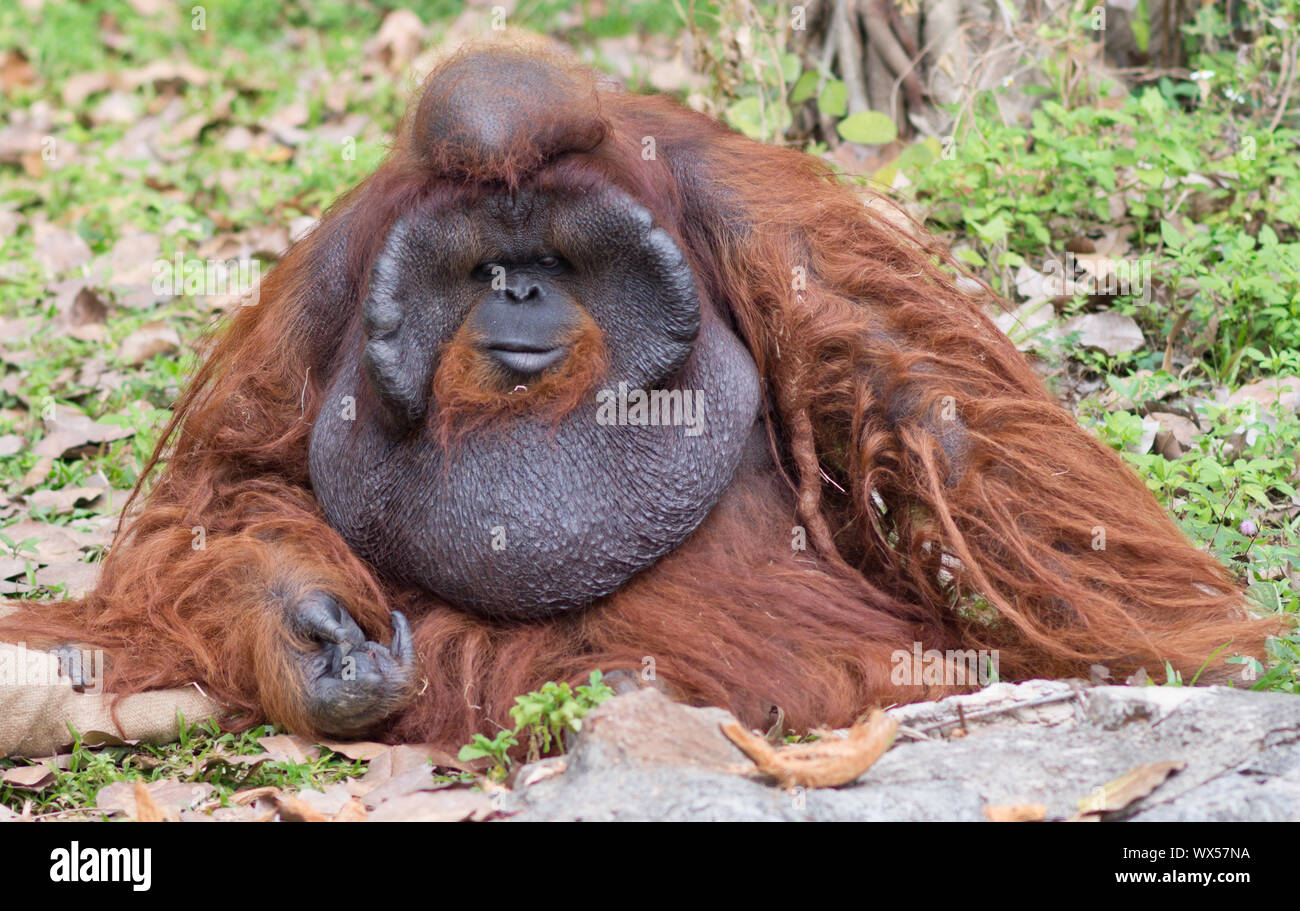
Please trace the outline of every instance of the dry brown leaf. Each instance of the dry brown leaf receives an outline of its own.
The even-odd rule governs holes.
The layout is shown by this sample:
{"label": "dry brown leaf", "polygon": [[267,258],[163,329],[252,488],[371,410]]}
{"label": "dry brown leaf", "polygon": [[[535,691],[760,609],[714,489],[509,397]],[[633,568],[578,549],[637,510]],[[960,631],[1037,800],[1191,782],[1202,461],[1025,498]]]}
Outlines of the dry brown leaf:
{"label": "dry brown leaf", "polygon": [[1036,803],[1034,804],[1010,805],[995,806],[989,805],[984,807],[984,813],[987,819],[992,822],[1037,822],[1042,821],[1046,818],[1047,809],[1045,805]]}
{"label": "dry brown leaf", "polygon": [[345,114],[348,108],[349,88],[348,84],[342,80],[331,80],[326,85],[324,91],[324,102],[326,109],[332,113],[339,115]]}
{"label": "dry brown leaf", "polygon": [[433,792],[419,792],[387,801],[370,814],[369,821],[382,822],[407,821],[436,822],[481,821],[495,814],[492,797],[484,792],[465,789],[453,789]]}
{"label": "dry brown leaf", "polygon": [[34,446],[32,452],[37,456],[61,457],[70,450],[89,444],[105,443],[133,436],[132,428],[99,423],[73,408],[58,403],[53,414],[44,421],[45,436]]}
{"label": "dry brown leaf", "polygon": [[7,94],[11,89],[32,85],[35,80],[35,74],[25,54],[17,49],[11,49],[6,51],[0,61],[0,85]]}
{"label": "dry brown leaf", "polygon": [[107,492],[105,487],[65,487],[57,490],[42,489],[34,492],[27,497],[27,505],[34,510],[51,510],[56,514],[71,512],[78,506],[88,505]]}
{"label": "dry brown leaf", "polygon": [[152,322],[142,326],[124,339],[119,350],[119,355],[124,362],[133,365],[139,365],[159,354],[167,354],[177,351],[181,344],[179,334],[173,329],[160,322]]}
{"label": "dry brown leaf", "polygon": [[175,5],[167,0],[128,0],[129,5],[138,13],[143,16],[149,17],[170,12],[174,13]]}
{"label": "dry brown leaf", "polygon": [[1017,295],[1031,302],[1054,298],[1055,290],[1050,283],[1052,278],[1026,263],[1020,266],[1014,277]]}
{"label": "dry brown leaf", "polygon": [[392,749],[390,745],[374,742],[349,742],[318,740],[319,745],[323,746],[352,760],[368,762]]}
{"label": "dry brown leaf", "polygon": [[754,762],[759,771],[775,779],[785,788],[800,786],[812,788],[840,786],[854,781],[870,768],[892,745],[898,727],[897,722],[879,710],[874,710],[866,722],[853,725],[846,738],[838,738],[828,732],[822,740],[807,744],[796,744],[775,748],[737,723],[722,725],[722,732]]}
{"label": "dry brown leaf", "polygon": [[296,735],[286,734],[284,735],[275,735],[259,738],[258,743],[270,756],[271,761],[286,762],[301,764],[317,759],[320,755],[320,749],[311,741]]}
{"label": "dry brown leaf", "polygon": [[[444,790],[452,787],[450,782],[434,780],[431,768],[426,765],[409,769],[386,780],[376,786],[368,787],[363,796],[365,805],[373,809],[386,802],[420,792]],[[365,785],[373,785],[373,783],[363,779]]]}
{"label": "dry brown leaf", "polygon": [[188,84],[198,86],[205,85],[211,78],[206,71],[185,60],[165,59],[156,59],[142,67],[124,71],[119,76],[120,83],[126,88],[133,90],[150,83],[155,89],[161,90],[169,84]]}
{"label": "dry brown leaf", "polygon": [[280,789],[273,786],[265,786],[238,791],[230,797],[230,803],[239,806],[247,806],[263,798],[273,798],[279,793]]}
{"label": "dry brown leaf", "polygon": [[197,251],[198,257],[205,259],[238,260],[242,263],[250,257],[276,259],[289,247],[289,237],[287,229],[283,225],[275,224],[254,228],[238,233],[224,233],[216,235],[201,244]]}
{"label": "dry brown leaf", "polygon": [[1145,343],[1144,336],[1135,319],[1112,310],[1095,313],[1082,314],[1066,321],[1063,328],[1064,333],[1079,332],[1079,344],[1085,347],[1097,348],[1112,356],[1140,349]]}
{"label": "dry brown leaf", "polygon": [[362,822],[367,820],[368,816],[363,802],[353,796],[333,818],[333,822]]}
{"label": "dry brown leaf", "polygon": [[295,797],[279,792],[274,799],[282,820],[290,822],[326,822],[330,819],[314,809],[305,802]]}
{"label": "dry brown leaf", "polygon": [[268,163],[274,164],[278,164],[286,162],[292,159],[294,154],[293,149],[286,145],[278,145],[267,150],[262,156],[263,160]]}
{"label": "dry brown leaf", "polygon": [[55,771],[50,766],[42,764],[27,766],[22,766],[0,771],[0,781],[19,790],[40,790],[52,783],[55,777]]}
{"label": "dry brown leaf", "polygon": [[139,822],[159,822],[168,821],[168,817],[164,810],[154,800],[143,781],[137,780],[134,784],[134,790],[135,808],[134,819]]}
{"label": "dry brown leaf", "polygon": [[1239,405],[1251,400],[1266,408],[1279,402],[1284,413],[1291,412],[1300,412],[1300,377],[1286,376],[1262,380],[1240,387],[1228,397],[1228,405]]}
{"label": "dry brown leaf", "polygon": [[398,9],[389,13],[384,19],[376,36],[366,47],[367,55],[381,62],[390,73],[401,73],[416,56],[424,42],[424,26],[419,16],[410,10]]}
{"label": "dry brown leaf", "polygon": [[[95,803],[97,809],[109,814],[118,814],[140,820],[143,814],[162,812],[166,818],[176,819],[181,809],[192,809],[211,798],[216,789],[208,783],[160,780],[148,783],[120,781],[106,786],[97,793]],[[139,788],[144,788],[153,809],[141,807],[139,801]]]}
{"label": "dry brown leaf", "polygon": [[256,138],[250,129],[241,125],[235,125],[226,131],[221,141],[222,148],[233,153],[244,153],[252,149],[256,142]]}
{"label": "dry brown leaf", "polygon": [[1193,447],[1197,437],[1201,435],[1201,430],[1194,422],[1184,416],[1165,412],[1152,412],[1147,416],[1161,427],[1156,435],[1154,447],[1165,459],[1176,460]]}
{"label": "dry brown leaf", "polygon": [[556,757],[547,757],[539,762],[530,764],[527,768],[527,775],[522,774],[517,777],[514,783],[514,787],[521,790],[531,786],[543,780],[562,774],[567,769],[567,760],[563,755]]}
{"label": "dry brown leaf", "polygon": [[291,796],[295,797],[318,814],[331,819],[340,812],[354,796],[351,792],[347,783],[340,781],[326,786],[321,790],[306,788],[292,792]]}
{"label": "dry brown leaf", "polygon": [[0,127],[0,164],[25,164],[26,157],[34,150],[39,150],[42,140],[42,133],[38,130],[25,126]]}
{"label": "dry brown leaf", "polygon": [[107,308],[103,301],[93,288],[84,284],[71,297],[66,306],[60,308],[60,314],[67,325],[74,328],[106,323]]}
{"label": "dry brown leaf", "polygon": [[158,236],[150,233],[136,232],[121,237],[114,245],[109,255],[108,264],[111,273],[112,285],[134,285],[150,283],[155,275],[155,265],[161,256],[161,248]]}
{"label": "dry brown leaf", "polygon": [[880,161],[880,156],[872,150],[862,146],[847,142],[841,144],[834,149],[826,152],[823,157],[837,165],[847,173],[852,174],[863,174],[872,172],[877,168]]}
{"label": "dry brown leaf", "polygon": [[1185,767],[1186,763],[1182,761],[1165,761],[1143,764],[1099,787],[1093,793],[1077,802],[1080,814],[1098,814],[1118,811],[1151,793],[1171,775]]}
{"label": "dry brown leaf", "polygon": [[1200,427],[1193,421],[1181,415],[1165,412],[1151,412],[1147,415],[1159,424],[1164,431],[1168,431],[1179,444],[1186,448],[1191,448],[1198,437],[1202,435]]}
{"label": "dry brown leaf", "polygon": [[[113,733],[91,729],[82,733],[82,746],[93,747],[101,747],[106,746],[117,747],[134,746],[140,742],[136,739],[125,739]],[[132,764],[144,769],[152,769],[161,764],[161,760],[146,755],[132,757]]]}
{"label": "dry brown leaf", "polygon": [[49,564],[35,572],[35,582],[42,587],[53,588],[64,585],[64,597],[71,599],[80,598],[92,591],[98,581],[101,569],[100,564],[95,564],[76,561],[60,561]]}
{"label": "dry brown leaf", "polygon": [[1016,346],[1018,350],[1025,351],[1040,347],[1060,337],[1060,331],[1055,328],[1056,313],[1050,301],[1043,296],[1012,308],[988,313],[994,323]]}
{"label": "dry brown leaf", "polygon": [[42,456],[34,463],[32,468],[25,473],[21,482],[21,488],[30,489],[42,484],[53,470],[54,460],[52,456]]}
{"label": "dry brown leaf", "polygon": [[34,150],[22,156],[21,162],[24,173],[29,177],[38,178],[44,177],[46,172],[46,164],[44,159]]}
{"label": "dry brown leaf", "polygon": [[91,260],[93,253],[84,239],[74,231],[65,229],[46,222],[37,222],[33,227],[33,238],[37,263],[49,274],[63,273],[80,267]]}
{"label": "dry brown leaf", "polygon": [[1093,241],[1096,252],[1117,259],[1123,259],[1128,256],[1130,248],[1127,238],[1127,229],[1112,227],[1102,232],[1102,237]]}
{"label": "dry brown leaf", "polygon": [[78,107],[88,98],[92,95],[107,91],[112,87],[113,82],[111,74],[104,72],[85,72],[71,75],[65,80],[62,91],[62,99],[65,106],[70,107]]}
{"label": "dry brown leaf", "polygon": [[299,145],[308,138],[307,132],[302,129],[309,121],[309,110],[303,101],[296,101],[277,111],[264,121],[262,125],[280,141],[289,145]]}
{"label": "dry brown leaf", "polygon": [[1096,252],[1077,252],[1075,256],[1075,262],[1085,275],[1080,277],[1085,283],[1095,279],[1096,287],[1104,287],[1110,276],[1116,275],[1119,268],[1119,260],[1104,254]]}
{"label": "dry brown leaf", "polygon": [[431,772],[430,765],[470,772],[474,771],[474,763],[462,763],[448,753],[429,744],[404,744],[395,746],[372,758],[368,771],[360,783],[365,793],[413,769],[424,769]]}
{"label": "dry brown leaf", "polygon": [[114,89],[107,94],[94,106],[89,115],[90,119],[95,125],[114,124],[135,124],[140,121],[142,110],[141,102],[138,96],[130,92]]}
{"label": "dry brown leaf", "polygon": [[5,534],[16,542],[29,542],[30,550],[26,548],[20,553],[20,557],[30,557],[41,564],[64,560],[75,561],[84,549],[106,546],[109,542],[111,535],[105,532],[89,532],[67,526],[35,521],[31,519],[25,519],[4,529]]}

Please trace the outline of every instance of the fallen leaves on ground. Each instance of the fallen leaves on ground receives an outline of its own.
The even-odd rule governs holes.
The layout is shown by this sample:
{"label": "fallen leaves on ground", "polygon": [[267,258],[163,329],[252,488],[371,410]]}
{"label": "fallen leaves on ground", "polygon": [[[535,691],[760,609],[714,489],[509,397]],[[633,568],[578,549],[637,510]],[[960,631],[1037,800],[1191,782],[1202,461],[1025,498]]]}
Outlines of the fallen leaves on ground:
{"label": "fallen leaves on ground", "polygon": [[1042,821],[1046,818],[1047,809],[1045,805],[1038,803],[1032,804],[1008,805],[989,805],[984,807],[984,813],[987,819],[992,822],[1037,822]]}
{"label": "fallen leaves on ground", "polygon": [[1101,814],[1117,812],[1151,793],[1160,786],[1173,774],[1185,768],[1186,763],[1182,761],[1165,761],[1141,765],[1095,789],[1093,793],[1077,802],[1079,813],[1072,821],[1089,821],[1100,818]]}

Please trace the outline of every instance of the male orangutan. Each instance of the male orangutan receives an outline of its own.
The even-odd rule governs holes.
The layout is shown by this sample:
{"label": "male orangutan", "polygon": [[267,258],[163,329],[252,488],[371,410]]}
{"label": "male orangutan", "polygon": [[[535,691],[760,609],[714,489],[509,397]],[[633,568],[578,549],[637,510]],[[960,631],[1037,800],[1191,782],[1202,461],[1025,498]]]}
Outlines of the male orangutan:
{"label": "male orangutan", "polygon": [[813,157],[751,141],[664,98],[629,95],[597,84],[591,73],[528,51],[495,49],[459,54],[430,75],[387,160],[293,248],[222,334],[180,401],[152,463],[162,465],[142,507],[125,521],[94,593],[77,603],[31,606],[0,625],[0,639],[50,645],[78,641],[108,650],[107,690],[122,693],[195,682],[230,708],[232,724],[274,720],[299,733],[459,743],[505,719],[514,697],[548,680],[583,681],[593,669],[652,677],[675,699],[727,707],[755,726],[777,705],[792,728],[847,724],[868,707],[942,695],[955,687],[890,679],[896,649],[998,649],[1002,677],[1077,675],[1103,661],[1116,677],[1169,663],[1190,679],[1220,647],[1206,674],[1223,680],[1232,653],[1262,657],[1271,622],[1252,619],[1226,570],[1183,538],[1136,476],[1051,400],[1027,363],[943,269],[938,244],[899,228]]}

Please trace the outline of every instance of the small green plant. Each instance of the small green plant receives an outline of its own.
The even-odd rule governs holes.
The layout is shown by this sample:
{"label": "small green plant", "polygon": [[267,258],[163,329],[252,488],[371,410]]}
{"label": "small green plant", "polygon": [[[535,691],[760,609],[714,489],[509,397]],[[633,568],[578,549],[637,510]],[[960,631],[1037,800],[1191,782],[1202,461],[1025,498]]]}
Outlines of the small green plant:
{"label": "small green plant", "polygon": [[508,753],[511,748],[517,746],[518,742],[514,731],[502,729],[493,739],[481,734],[474,734],[470,742],[461,748],[457,758],[464,763],[482,758],[489,758],[494,762],[487,775],[495,780],[505,779],[510,763]]}
{"label": "small green plant", "polygon": [[1166,660],[1165,665],[1165,672],[1166,678],[1163,685],[1171,687],[1180,687],[1185,686],[1180,672],[1173,668],[1170,662]]}
{"label": "small green plant", "polygon": [[516,697],[516,704],[509,710],[516,727],[512,730],[502,730],[493,739],[477,733],[459,752],[458,757],[463,762],[488,757],[494,762],[489,777],[500,779],[505,777],[510,765],[509,750],[518,745],[520,735],[526,736],[526,761],[535,761],[555,748],[565,749],[565,736],[579,732],[585,714],[612,696],[614,691],[604,682],[600,670],[593,670],[587,684],[572,688],[566,683],[547,682],[538,690]]}
{"label": "small green plant", "polygon": [[512,718],[516,723],[516,731],[526,732],[528,736],[528,753],[530,761],[551,750],[552,746],[564,747],[564,736],[580,731],[583,717],[592,709],[613,695],[613,691],[603,682],[601,672],[593,670],[588,685],[580,685],[574,690],[565,683],[548,682],[540,690],[518,697],[510,712]]}

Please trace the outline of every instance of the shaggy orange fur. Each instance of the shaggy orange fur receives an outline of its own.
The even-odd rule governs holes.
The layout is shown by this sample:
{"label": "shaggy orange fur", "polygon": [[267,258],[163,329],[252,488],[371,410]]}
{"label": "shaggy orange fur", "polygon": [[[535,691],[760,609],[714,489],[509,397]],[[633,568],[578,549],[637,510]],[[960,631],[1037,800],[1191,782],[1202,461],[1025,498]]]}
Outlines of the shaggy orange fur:
{"label": "shaggy orange fur", "polygon": [[[0,638],[37,645],[74,639],[110,650],[107,687],[120,694],[196,681],[230,707],[232,725],[271,719],[311,734],[275,600],[312,587],[334,594],[372,639],[386,639],[394,608],[411,617],[421,668],[420,693],[377,736],[454,746],[506,719],[513,697],[551,679],[581,682],[593,668],[641,670],[649,662],[675,696],[734,709],[747,724],[764,724],[774,703],[795,728],[848,724],[868,707],[940,695],[948,689],[891,682],[891,654],[897,649],[998,649],[1003,677],[1086,675],[1089,662],[1106,662],[1117,679],[1141,666],[1158,675],[1166,661],[1190,679],[1212,653],[1258,656],[1278,622],[1249,617],[1236,583],[1224,567],[1186,541],[1136,475],[1051,400],[1032,368],[983,313],[986,300],[959,290],[941,264],[952,262],[935,241],[888,218],[812,156],[753,142],[667,100],[596,88],[590,75],[567,67],[570,103],[518,141],[516,154],[452,163],[421,152],[412,115],[379,171],[339,201],[310,236],[293,247],[264,283],[258,305],[239,310],[180,399],[149,467],[157,481],[117,535],[95,592],[76,602],[28,606],[0,623]],[[338,352],[361,344],[360,313],[371,263],[395,218],[416,204],[450,204],[499,185],[578,189],[613,183],[646,206],[690,259],[705,308],[734,325],[763,377],[776,470],[741,475],[707,520],[682,546],[618,591],[581,611],[538,622],[508,623],[483,620],[380,577],[323,520],[309,486],[305,446]],[[484,378],[451,352],[436,380],[439,400],[479,403]],[[810,549],[791,548],[794,527],[806,528]],[[993,619],[958,607],[979,598]],[[206,532],[206,548],[191,547],[198,525]],[[591,372],[565,387],[583,390]]]}
{"label": "shaggy orange fur", "polygon": [[503,369],[488,360],[463,328],[442,350],[433,384],[438,439],[445,448],[487,425],[524,413],[544,419],[558,420],[592,397],[608,366],[608,358],[601,331],[589,316],[567,339],[568,355],[559,367],[526,386],[519,386],[510,381]]}

